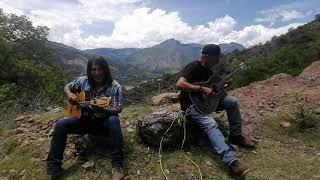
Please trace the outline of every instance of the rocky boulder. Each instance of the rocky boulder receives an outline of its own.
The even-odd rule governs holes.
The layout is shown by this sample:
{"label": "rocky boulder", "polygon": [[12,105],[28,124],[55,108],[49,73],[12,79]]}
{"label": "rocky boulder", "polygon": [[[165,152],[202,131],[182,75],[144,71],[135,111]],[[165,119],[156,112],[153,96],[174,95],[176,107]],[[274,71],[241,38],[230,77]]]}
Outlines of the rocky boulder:
{"label": "rocky boulder", "polygon": [[[48,149],[55,124],[58,120],[63,117],[63,113],[61,113],[61,117],[44,120],[40,119],[41,114],[33,116],[20,116],[15,119],[16,128],[10,131],[9,135],[14,135],[20,147],[26,146],[30,144],[46,144],[42,150],[41,158],[45,161],[48,151]],[[79,157],[84,158],[88,157],[92,154],[98,154],[104,156],[109,153],[110,149],[111,139],[109,138],[104,138],[103,136],[91,135],[88,134],[84,135],[69,135],[67,144],[66,149],[64,155],[65,160],[78,158]],[[51,112],[55,112],[57,110],[52,109]]]}
{"label": "rocky boulder", "polygon": [[165,93],[155,96],[152,97],[152,104],[156,106],[157,106],[169,103],[177,103],[178,101],[178,99],[179,93]]}
{"label": "rocky boulder", "polygon": [[320,75],[320,61],[316,61],[314,62],[306,68],[303,71],[299,76],[300,77],[308,78],[310,80],[314,80],[318,79],[319,81]]}
{"label": "rocky boulder", "polygon": [[[171,113],[167,111],[162,111],[160,112],[155,112],[145,116],[138,120],[137,123],[138,136],[139,136],[142,143],[152,148],[159,148],[160,142],[162,137],[169,127],[174,120],[174,123],[166,135],[163,140],[163,148],[166,149],[176,148],[180,148],[184,137],[184,133],[183,122],[178,122],[177,113]],[[185,146],[193,145],[204,146],[208,145],[208,141],[206,136],[200,132],[198,130],[194,125],[187,121],[186,124],[186,139]],[[221,120],[217,117],[215,117],[221,128],[223,133],[226,133],[225,125],[222,125]]]}

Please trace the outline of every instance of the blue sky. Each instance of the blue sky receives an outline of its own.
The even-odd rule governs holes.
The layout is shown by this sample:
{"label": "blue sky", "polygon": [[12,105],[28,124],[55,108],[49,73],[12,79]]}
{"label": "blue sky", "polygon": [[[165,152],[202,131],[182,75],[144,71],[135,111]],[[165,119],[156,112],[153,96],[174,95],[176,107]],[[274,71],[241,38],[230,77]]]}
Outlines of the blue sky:
{"label": "blue sky", "polygon": [[128,47],[148,47],[159,43],[167,39],[173,38],[179,40],[184,43],[218,43],[237,42],[249,47],[258,43],[263,43],[275,36],[285,33],[292,27],[295,28],[312,20],[315,14],[320,12],[320,0],[302,0],[298,1],[282,0],[272,0],[268,1],[256,0],[177,0],[60,0],[1,0],[0,6],[5,12],[28,16],[35,25],[47,25],[50,29],[49,38],[50,40],[62,43],[81,49],[105,47],[121,48]]}
{"label": "blue sky", "polygon": [[[304,22],[312,20],[314,17],[314,13],[319,12],[320,8],[320,1],[318,0],[299,1],[285,0],[270,0],[266,1],[260,0],[201,0],[197,1],[193,0],[152,0],[151,5],[152,8],[160,8],[169,11],[178,11],[181,17],[184,21],[193,25],[204,24],[215,18],[225,16],[223,15],[227,14],[237,19],[238,23],[237,29],[240,29],[246,26],[254,24],[259,24],[253,20],[262,15],[259,12],[270,9],[274,9],[283,6],[287,6],[283,9],[292,10],[297,10],[302,12],[306,12],[311,10],[315,12],[308,16],[290,21],[284,22],[278,21],[276,26],[286,25],[287,23],[294,22]],[[264,23],[265,25],[269,25],[268,23]]]}

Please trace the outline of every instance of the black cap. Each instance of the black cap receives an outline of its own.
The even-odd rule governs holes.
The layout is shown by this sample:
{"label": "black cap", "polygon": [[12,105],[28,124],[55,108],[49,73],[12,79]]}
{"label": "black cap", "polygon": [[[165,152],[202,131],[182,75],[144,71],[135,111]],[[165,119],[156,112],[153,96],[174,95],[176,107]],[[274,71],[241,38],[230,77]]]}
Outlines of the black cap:
{"label": "black cap", "polygon": [[207,44],[209,45],[205,45],[202,50],[201,53],[202,55],[209,56],[221,56],[221,51],[219,46],[214,44]]}

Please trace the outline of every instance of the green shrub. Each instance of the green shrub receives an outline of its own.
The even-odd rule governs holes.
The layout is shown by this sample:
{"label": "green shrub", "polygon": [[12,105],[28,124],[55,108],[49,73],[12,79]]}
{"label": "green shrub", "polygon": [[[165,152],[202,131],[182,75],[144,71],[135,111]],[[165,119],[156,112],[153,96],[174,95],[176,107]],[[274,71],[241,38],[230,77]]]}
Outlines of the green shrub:
{"label": "green shrub", "polygon": [[235,86],[240,87],[245,86],[253,82],[263,80],[269,78],[273,75],[280,73],[286,73],[290,75],[295,76],[299,75],[302,71],[306,67],[313,62],[320,59],[320,22],[313,22],[302,30],[297,31],[297,33],[302,33],[303,37],[301,40],[297,38],[298,34],[292,37],[294,39],[286,39],[283,35],[282,38],[287,40],[283,43],[281,47],[272,53],[268,56],[254,56],[246,60],[246,61],[249,66],[248,70],[242,72],[239,76],[234,79]]}

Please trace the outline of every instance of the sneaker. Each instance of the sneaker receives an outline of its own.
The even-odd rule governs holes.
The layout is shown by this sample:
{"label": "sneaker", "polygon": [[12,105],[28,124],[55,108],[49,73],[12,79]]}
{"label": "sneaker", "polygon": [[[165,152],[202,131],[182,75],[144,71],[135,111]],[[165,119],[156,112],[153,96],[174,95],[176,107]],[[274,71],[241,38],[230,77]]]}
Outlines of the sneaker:
{"label": "sneaker", "polygon": [[248,148],[255,148],[255,143],[252,141],[247,139],[241,135],[237,136],[230,136],[229,139],[229,143],[234,145],[238,145],[239,147]]}
{"label": "sneaker", "polygon": [[116,167],[112,168],[112,180],[130,180],[130,177],[129,176],[125,176],[125,175],[122,168],[120,167]]}
{"label": "sneaker", "polygon": [[57,179],[61,177],[64,171],[62,167],[60,166],[56,166],[54,167],[48,167],[47,170],[47,175],[48,175],[50,179],[55,180],[53,179]]}
{"label": "sneaker", "polygon": [[244,164],[242,163],[238,160],[237,160],[233,162],[232,162],[230,166],[230,168],[231,172],[240,177],[244,177],[249,171],[248,167]]}

